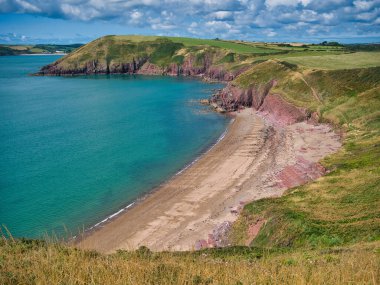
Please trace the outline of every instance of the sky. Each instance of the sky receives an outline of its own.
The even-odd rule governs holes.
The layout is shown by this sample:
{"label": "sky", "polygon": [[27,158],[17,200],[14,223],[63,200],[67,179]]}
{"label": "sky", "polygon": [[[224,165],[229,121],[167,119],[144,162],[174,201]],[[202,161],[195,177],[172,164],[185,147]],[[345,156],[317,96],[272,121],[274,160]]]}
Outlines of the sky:
{"label": "sky", "polygon": [[85,43],[105,35],[131,34],[177,36],[205,38],[236,39],[250,41],[293,42],[318,43],[324,41],[337,41],[343,43],[380,42],[380,0],[205,0],[0,0],[0,43],[16,44],[25,43],[55,43],[59,44]]}

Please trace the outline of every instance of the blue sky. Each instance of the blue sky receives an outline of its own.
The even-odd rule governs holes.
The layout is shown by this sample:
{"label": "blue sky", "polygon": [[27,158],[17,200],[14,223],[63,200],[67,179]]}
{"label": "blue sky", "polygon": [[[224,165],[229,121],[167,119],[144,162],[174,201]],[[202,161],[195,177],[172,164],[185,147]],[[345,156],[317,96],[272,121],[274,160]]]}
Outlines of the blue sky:
{"label": "blue sky", "polygon": [[307,42],[336,41],[348,43],[353,42],[380,42],[380,0],[251,0],[111,0],[0,0],[0,43],[84,43],[106,34],[129,34],[162,35],[208,38],[237,39],[255,41],[278,41],[287,42],[296,41]]}

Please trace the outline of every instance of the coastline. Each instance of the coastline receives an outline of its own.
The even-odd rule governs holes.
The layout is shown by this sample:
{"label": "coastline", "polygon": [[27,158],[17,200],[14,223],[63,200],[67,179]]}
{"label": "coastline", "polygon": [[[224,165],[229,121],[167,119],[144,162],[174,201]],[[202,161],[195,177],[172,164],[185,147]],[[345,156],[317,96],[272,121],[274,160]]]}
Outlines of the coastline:
{"label": "coastline", "polygon": [[34,54],[19,54],[19,56],[44,56],[55,55],[59,55],[63,56],[68,54],[64,53],[36,53]]}
{"label": "coastline", "polygon": [[187,250],[226,245],[225,234],[232,222],[236,220],[241,209],[245,203],[265,197],[279,196],[287,189],[315,179],[324,174],[324,168],[317,162],[323,157],[336,151],[340,146],[339,137],[326,125],[314,125],[303,122],[288,125],[284,125],[264,113],[249,109],[234,113],[236,117],[223,138],[206,152],[157,189],[136,203],[126,211],[123,209],[104,220],[96,227],[75,242],[80,248],[93,249],[108,253],[121,249],[135,249],[143,245],[153,250]]}
{"label": "coastline", "polygon": [[189,168],[210,151],[224,138],[235,119],[231,114],[231,119],[229,123],[226,128],[216,141],[209,145],[195,157],[192,161],[181,168],[175,173],[170,177],[160,184],[152,188],[146,193],[135,199],[115,212],[107,216],[102,220],[92,225],[85,229],[80,235],[76,235],[70,238],[70,242],[79,243],[86,237],[90,235],[99,228],[111,222],[115,219],[121,215],[126,213],[129,209],[141,203],[148,197],[167,183],[172,179],[185,171]]}

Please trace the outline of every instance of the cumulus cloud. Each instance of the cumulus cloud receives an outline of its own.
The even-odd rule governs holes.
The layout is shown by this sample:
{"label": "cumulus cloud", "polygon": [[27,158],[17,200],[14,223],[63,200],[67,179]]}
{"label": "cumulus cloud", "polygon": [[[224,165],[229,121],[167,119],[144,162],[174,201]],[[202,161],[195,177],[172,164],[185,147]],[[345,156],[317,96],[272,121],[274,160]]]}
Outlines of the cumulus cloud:
{"label": "cumulus cloud", "polygon": [[230,19],[231,21],[233,14],[231,11],[215,11],[217,12],[213,12],[208,15],[211,15],[209,16],[218,20],[225,20]]}
{"label": "cumulus cloud", "polygon": [[152,30],[156,33],[168,33],[186,36],[243,38],[251,40],[280,38],[314,39],[343,34],[357,36],[365,34],[380,35],[380,0],[237,0],[136,0],[52,0],[48,1],[36,0],[0,0],[0,13],[16,13],[33,14],[48,17],[90,22],[95,21],[112,21],[128,27],[138,27]]}

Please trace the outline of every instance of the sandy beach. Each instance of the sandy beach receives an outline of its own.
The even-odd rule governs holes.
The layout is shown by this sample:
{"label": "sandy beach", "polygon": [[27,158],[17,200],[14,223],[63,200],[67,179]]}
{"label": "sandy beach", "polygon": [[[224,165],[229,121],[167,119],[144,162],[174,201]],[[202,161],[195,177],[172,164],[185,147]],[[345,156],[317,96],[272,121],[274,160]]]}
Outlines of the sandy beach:
{"label": "sandy beach", "polygon": [[304,122],[287,125],[252,109],[245,109],[235,114],[235,119],[224,138],[190,167],[174,177],[132,208],[84,236],[77,244],[80,248],[94,249],[108,254],[119,249],[135,249],[143,245],[153,250],[188,250],[221,245],[223,241],[223,234],[231,223],[236,220],[244,204],[257,199],[281,195],[287,189],[318,178],[326,172],[318,162],[321,158],[338,150],[341,144],[339,137],[328,125],[315,125]]}

